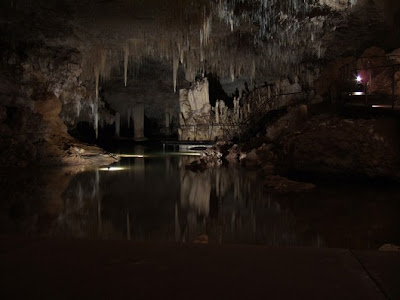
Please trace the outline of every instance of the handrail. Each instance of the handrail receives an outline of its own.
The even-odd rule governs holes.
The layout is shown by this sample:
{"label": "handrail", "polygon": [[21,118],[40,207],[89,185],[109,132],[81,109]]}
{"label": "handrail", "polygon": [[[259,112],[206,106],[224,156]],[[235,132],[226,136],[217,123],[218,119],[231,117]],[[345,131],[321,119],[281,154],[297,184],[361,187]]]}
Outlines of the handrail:
{"label": "handrail", "polygon": [[234,128],[238,129],[240,135],[247,130],[247,126],[253,122],[259,121],[262,116],[266,113],[265,108],[268,104],[272,103],[274,104],[270,111],[276,110],[287,106],[280,106],[279,103],[274,102],[281,97],[288,96],[298,95],[302,95],[307,96],[307,92],[301,91],[299,92],[285,93],[272,95],[268,98],[264,99],[261,103],[257,103],[255,107],[252,107],[250,115],[246,118],[238,122],[226,123],[216,123],[212,122],[209,124],[199,123],[179,125],[178,127],[183,130],[193,127],[195,130],[199,127],[203,127],[214,128],[212,127]]}

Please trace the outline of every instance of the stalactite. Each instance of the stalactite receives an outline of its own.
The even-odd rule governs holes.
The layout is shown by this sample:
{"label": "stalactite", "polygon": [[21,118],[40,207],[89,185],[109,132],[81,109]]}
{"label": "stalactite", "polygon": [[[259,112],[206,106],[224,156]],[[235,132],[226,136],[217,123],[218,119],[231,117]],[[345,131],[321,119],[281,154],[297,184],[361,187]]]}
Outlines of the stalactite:
{"label": "stalactite", "polygon": [[94,112],[94,127],[96,139],[98,139],[99,127],[98,129],[99,119],[98,111],[99,101],[99,73],[97,70],[95,73],[96,83],[95,81],[96,89],[95,95]]}
{"label": "stalactite", "polygon": [[76,117],[78,118],[80,117],[81,109],[81,104],[80,100],[77,100],[76,103]]}
{"label": "stalactite", "polygon": [[[245,7],[243,0],[221,0],[217,1],[200,1],[196,5],[191,1],[182,1],[174,7],[174,14],[167,30],[157,22],[157,30],[142,28],[136,31],[119,51],[105,49],[103,45],[95,45],[90,51],[85,68],[93,79],[93,70],[98,69],[99,77],[102,81],[109,77],[113,69],[122,72],[121,61],[123,61],[123,69],[124,85],[127,86],[128,74],[134,76],[142,61],[150,57],[173,64],[173,88],[176,93],[179,64],[182,64],[186,80],[193,82],[197,74],[213,71],[222,77],[230,77],[232,81],[241,76],[249,77],[251,85],[254,78],[264,70],[268,70],[268,74],[284,74],[294,70],[305,57],[323,58],[325,49],[317,44],[324,38],[322,34],[334,26],[324,14],[315,16],[321,4],[326,9],[341,13],[346,8],[355,4],[356,0],[345,1],[323,0],[251,0],[251,9]],[[229,33],[229,28],[233,31],[242,26],[251,28],[253,45],[243,45],[241,34]],[[304,47],[304,41],[311,39],[311,47]],[[313,17],[309,16],[313,11]]]}
{"label": "stalactite", "polygon": [[215,120],[216,124],[219,124],[220,123],[220,119],[219,104],[219,100],[217,100],[215,106]]}
{"label": "stalactite", "polygon": [[128,72],[129,53],[129,49],[128,45],[125,45],[124,48],[124,81],[125,87],[127,86]]}
{"label": "stalactite", "polygon": [[177,88],[177,77],[179,65],[179,59],[177,54],[174,50],[173,61],[173,82],[174,92],[176,92]]}
{"label": "stalactite", "polygon": [[234,66],[232,63],[230,66],[230,77],[232,82],[236,81],[235,80],[235,75]]}

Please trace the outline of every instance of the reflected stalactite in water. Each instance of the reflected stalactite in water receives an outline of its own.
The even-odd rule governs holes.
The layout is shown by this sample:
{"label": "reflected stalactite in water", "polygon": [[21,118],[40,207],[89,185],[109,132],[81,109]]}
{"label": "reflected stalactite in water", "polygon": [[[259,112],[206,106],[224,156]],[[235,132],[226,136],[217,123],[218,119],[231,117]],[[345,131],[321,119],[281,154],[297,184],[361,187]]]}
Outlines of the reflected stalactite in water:
{"label": "reflected stalactite in water", "polygon": [[175,223],[174,221],[175,228],[174,233],[175,231],[175,241],[178,242],[180,241],[181,237],[181,233],[179,221],[179,213],[177,203],[175,203]]}
{"label": "reflected stalactite in water", "polygon": [[102,235],[102,223],[101,204],[100,190],[99,186],[100,182],[100,177],[99,170],[96,170],[95,173],[95,180],[94,184],[93,195],[92,194],[93,199],[96,199],[97,203],[97,207],[98,225],[98,236],[101,237]]}
{"label": "reflected stalactite in water", "polygon": [[[301,235],[296,232],[294,216],[290,212],[281,210],[280,205],[264,195],[262,182],[256,179],[256,175],[250,176],[243,176],[243,170],[236,168],[221,168],[208,169],[201,173],[195,173],[181,168],[181,193],[179,227],[184,233],[180,241],[185,242],[193,241],[202,234],[207,234],[210,238],[210,242],[222,243],[227,242],[262,243],[272,245],[296,246],[303,243]],[[216,204],[212,204],[215,198]]]}
{"label": "reflected stalactite in water", "polygon": [[[384,192],[367,187],[338,190],[337,186],[330,189],[323,188],[312,193],[277,196],[266,194],[263,188],[263,181],[252,171],[229,167],[210,168],[199,174],[184,169],[188,159],[173,155],[157,157],[136,157],[124,159],[113,167],[120,166],[120,171],[95,170],[78,173],[57,172],[36,174],[2,174],[0,185],[3,191],[12,191],[0,199],[0,233],[21,233],[25,235],[76,238],[124,239],[136,241],[164,241],[193,242],[202,237],[210,243],[232,243],[263,244],[273,246],[296,246],[377,248],[399,234],[399,222],[394,213],[398,211],[397,190]],[[331,214],[331,210],[344,212],[340,219]],[[347,229],[346,234],[342,235],[343,227]],[[355,196],[364,195],[359,201]]]}
{"label": "reflected stalactite in water", "polygon": [[126,223],[127,231],[126,229],[127,233],[127,240],[131,240],[131,236],[130,221],[130,217],[129,210],[126,215]]}

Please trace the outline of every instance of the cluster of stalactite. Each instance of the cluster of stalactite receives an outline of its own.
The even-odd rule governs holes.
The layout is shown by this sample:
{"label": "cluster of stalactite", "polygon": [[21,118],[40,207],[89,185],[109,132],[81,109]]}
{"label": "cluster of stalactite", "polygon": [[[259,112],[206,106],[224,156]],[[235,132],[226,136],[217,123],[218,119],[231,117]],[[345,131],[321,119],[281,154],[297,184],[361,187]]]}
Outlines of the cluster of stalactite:
{"label": "cluster of stalactite", "polygon": [[[115,38],[107,32],[87,40],[81,50],[86,53],[81,78],[95,81],[96,91],[93,107],[94,125],[97,134],[99,98],[99,89],[102,83],[114,74],[123,77],[121,84],[128,85],[130,80],[134,80],[143,61],[151,58],[170,65],[172,72],[173,91],[177,91],[179,73],[184,75],[184,80],[194,82],[197,76],[203,77],[207,73],[215,73],[221,78],[229,78],[233,81],[242,77],[248,78],[250,84],[257,78],[270,81],[290,73],[296,73],[299,64],[306,59],[316,60],[323,57],[325,50],[323,40],[328,32],[336,29],[332,20],[338,20],[357,1],[329,0],[216,0],[173,0],[169,1],[153,0],[142,1],[136,0],[111,0],[107,2],[96,0],[86,0],[79,3],[69,0],[64,0],[54,5],[50,0],[38,0],[41,5],[46,2],[50,5],[75,9],[74,22],[79,30],[86,30],[85,25],[90,18],[81,12],[90,5],[94,7],[92,19],[96,19],[101,10],[98,5],[110,5],[120,8],[128,17],[131,11],[133,17],[119,21],[114,19],[112,24],[125,25]],[[16,10],[25,5],[35,5],[26,0],[13,0],[6,5]],[[104,29],[100,20],[95,33]],[[92,32],[93,28],[87,28],[88,37]],[[132,23],[121,24],[131,19]],[[105,15],[99,15],[98,20],[102,19]]]}
{"label": "cluster of stalactite", "polygon": [[[174,90],[177,91],[178,71],[182,67],[187,81],[193,82],[197,75],[202,75],[206,72],[213,72],[222,77],[229,77],[233,80],[244,75],[252,81],[258,75],[283,75],[292,72],[302,60],[311,58],[318,59],[324,56],[322,37],[327,32],[335,30],[335,26],[327,16],[338,13],[356,3],[355,1],[327,0],[289,0],[285,1],[271,0],[234,0],[200,1],[174,0],[169,4],[172,9],[167,10],[167,16],[159,17],[156,27],[140,28],[118,49],[107,49],[107,45],[93,47],[91,51],[86,69],[94,75],[95,80],[107,78],[114,68],[123,72],[125,87],[134,75],[145,57],[152,57],[171,64]],[[149,2],[159,3],[155,0]]]}

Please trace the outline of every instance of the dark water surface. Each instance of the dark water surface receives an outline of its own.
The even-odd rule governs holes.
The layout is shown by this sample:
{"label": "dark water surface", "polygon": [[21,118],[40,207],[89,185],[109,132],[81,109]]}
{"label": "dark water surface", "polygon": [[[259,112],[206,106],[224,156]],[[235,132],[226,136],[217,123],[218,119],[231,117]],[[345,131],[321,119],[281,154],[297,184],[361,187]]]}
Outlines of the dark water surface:
{"label": "dark water surface", "polygon": [[0,204],[0,235],[32,236],[62,238],[105,239],[129,239],[133,241],[181,242],[206,241],[210,243],[240,243],[290,247],[294,246],[375,249],[386,243],[400,244],[400,188],[393,186],[354,185],[341,183],[320,184],[316,191],[278,196],[270,195],[263,190],[263,180],[256,171],[232,167],[220,167],[207,170],[201,173],[195,173],[184,168],[185,163],[196,157],[173,153],[153,153],[137,147],[131,154],[135,157],[125,157],[118,163],[110,167],[81,172],[62,169],[18,170],[0,170],[1,199]]}

